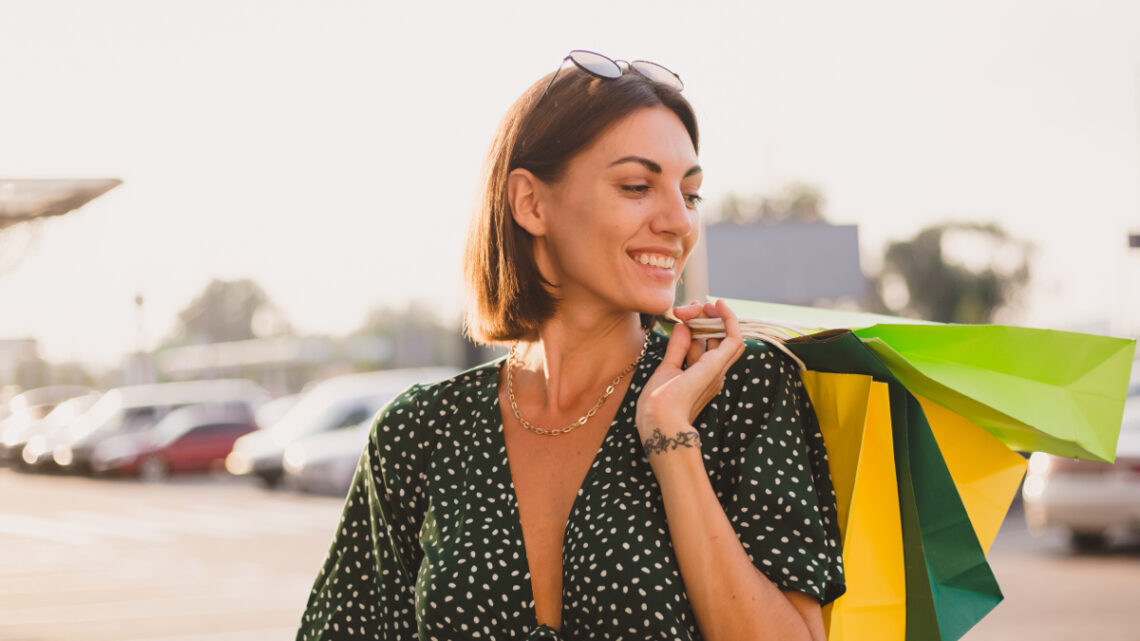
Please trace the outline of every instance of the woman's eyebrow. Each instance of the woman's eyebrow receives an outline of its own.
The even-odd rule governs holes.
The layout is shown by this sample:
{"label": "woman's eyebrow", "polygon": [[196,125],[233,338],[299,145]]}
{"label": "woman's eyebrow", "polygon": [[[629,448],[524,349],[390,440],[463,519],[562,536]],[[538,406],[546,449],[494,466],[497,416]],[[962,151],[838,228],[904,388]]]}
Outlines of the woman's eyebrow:
{"label": "woman's eyebrow", "polygon": [[[608,167],[612,167],[623,163],[634,162],[642,165],[650,171],[657,174],[663,173],[661,165],[649,159],[638,156],[632,155],[618,159],[611,163]],[[685,172],[684,177],[688,177],[698,173],[702,173],[702,169],[699,165],[695,165]]]}

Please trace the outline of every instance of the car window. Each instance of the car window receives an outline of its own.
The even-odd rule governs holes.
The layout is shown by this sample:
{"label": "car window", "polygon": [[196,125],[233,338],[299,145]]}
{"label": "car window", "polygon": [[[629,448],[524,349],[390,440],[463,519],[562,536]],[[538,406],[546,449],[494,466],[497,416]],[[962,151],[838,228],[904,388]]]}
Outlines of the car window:
{"label": "car window", "polygon": [[373,413],[370,407],[366,406],[356,406],[346,413],[342,419],[333,429],[338,429],[355,426],[371,418]]}
{"label": "car window", "polygon": [[229,422],[224,423],[200,425],[188,432],[187,436],[196,437],[202,437],[228,434],[237,432],[245,426],[236,423]]}
{"label": "car window", "polygon": [[160,446],[165,446],[171,443],[202,438],[224,434],[236,434],[240,425],[232,423],[220,423],[216,424],[206,424],[189,427],[184,430],[171,430],[160,436],[156,437],[155,441]]}

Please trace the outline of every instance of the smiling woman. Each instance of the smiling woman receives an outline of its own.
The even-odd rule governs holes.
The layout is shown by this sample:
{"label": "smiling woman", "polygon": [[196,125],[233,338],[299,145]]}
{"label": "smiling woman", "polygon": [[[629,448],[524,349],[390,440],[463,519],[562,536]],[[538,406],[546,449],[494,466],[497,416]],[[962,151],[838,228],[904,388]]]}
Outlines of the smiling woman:
{"label": "smiling woman", "polygon": [[675,308],[677,318],[721,317],[728,331],[724,340],[697,341],[681,323],[668,338],[653,330],[657,318],[672,308],[676,282],[697,239],[700,180],[697,122],[674,74],[651,62],[617,63],[590,52],[574,52],[563,69],[536,82],[507,113],[488,158],[485,192],[470,229],[465,268],[471,297],[467,328],[474,340],[512,344],[509,355],[448,380],[410,388],[378,414],[338,531],[311,596],[297,639],[385,638],[454,639],[824,639],[820,607],[844,592],[832,490],[823,443],[794,364],[762,343],[741,340],[737,319],[723,303]]}

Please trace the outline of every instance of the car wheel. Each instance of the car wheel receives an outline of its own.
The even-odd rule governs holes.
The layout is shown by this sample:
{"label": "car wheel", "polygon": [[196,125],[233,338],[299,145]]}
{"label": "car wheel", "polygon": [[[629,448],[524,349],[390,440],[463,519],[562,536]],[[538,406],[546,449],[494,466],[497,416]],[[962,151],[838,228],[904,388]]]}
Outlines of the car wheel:
{"label": "car wheel", "polygon": [[281,484],[283,475],[280,472],[266,471],[257,473],[257,475],[261,480],[264,486],[269,489],[277,489]]}
{"label": "car wheel", "polygon": [[169,478],[170,474],[169,466],[162,458],[155,456],[145,458],[140,464],[139,469],[139,475],[142,480],[148,482],[161,482]]}
{"label": "car wheel", "polygon": [[1082,553],[1090,553],[1102,551],[1107,546],[1107,538],[1104,532],[1088,532],[1072,531],[1070,534],[1070,546],[1075,552]]}

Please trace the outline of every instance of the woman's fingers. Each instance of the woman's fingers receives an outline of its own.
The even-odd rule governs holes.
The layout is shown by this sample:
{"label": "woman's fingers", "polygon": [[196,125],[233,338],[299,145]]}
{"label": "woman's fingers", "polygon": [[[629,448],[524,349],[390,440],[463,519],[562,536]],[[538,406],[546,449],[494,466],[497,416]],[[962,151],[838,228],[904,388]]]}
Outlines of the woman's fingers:
{"label": "woman's fingers", "polygon": [[[721,301],[714,304],[694,304],[674,309],[674,315],[682,322],[675,325],[667,346],[660,373],[664,374],[659,381],[659,385],[669,385],[677,395],[668,395],[675,401],[687,407],[690,421],[694,420],[701,410],[719,394],[723,387],[728,370],[743,352],[743,342],[735,314]],[[693,338],[692,331],[684,324],[695,318],[723,318],[727,333],[724,339],[706,341]],[[678,410],[684,411],[681,406],[674,406]]]}
{"label": "woman's fingers", "polygon": [[702,357],[706,350],[706,341],[703,339],[692,339],[686,357],[686,366],[690,367]]}
{"label": "woman's fingers", "polygon": [[674,315],[684,323],[697,318],[722,318],[726,329],[726,338],[702,340],[692,338],[691,330],[679,323],[678,327],[684,327],[690,343],[686,351],[684,360],[686,367],[691,368],[708,354],[715,353],[714,368],[720,370],[721,378],[726,374],[728,369],[743,352],[743,340],[740,333],[739,322],[733,311],[723,301],[719,300],[714,303],[692,303],[687,306],[674,308]]}
{"label": "woman's fingers", "polygon": [[679,370],[685,363],[690,346],[693,342],[691,332],[688,327],[681,323],[677,323],[674,327],[666,348],[662,363],[672,366]]}
{"label": "woman's fingers", "polygon": [[710,305],[712,314],[723,319],[726,329],[726,338],[716,341],[715,347],[710,339],[709,347],[703,354],[704,358],[709,361],[709,366],[718,371],[720,380],[724,377],[731,366],[742,354],[744,345],[740,332],[738,319],[729,307],[722,301],[718,300],[714,306],[710,304],[705,306],[704,312],[708,314]]}
{"label": "woman's fingers", "polygon": [[703,312],[703,307],[700,303],[693,302],[686,306],[678,307],[674,308],[674,315],[679,319],[685,322],[697,317]]}
{"label": "woman's fingers", "polygon": [[[684,326],[689,338],[689,343],[686,347],[684,363],[688,366],[697,361],[703,353],[705,349],[705,341],[701,339],[693,339],[691,333],[687,326]],[[674,308],[674,315],[684,323],[701,316],[704,309],[703,305],[694,301],[687,306]],[[683,326],[681,323],[674,327],[674,334],[677,330],[677,327]]]}

